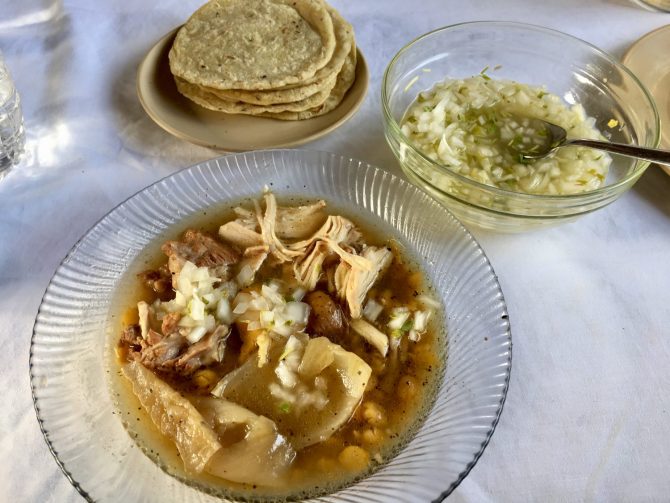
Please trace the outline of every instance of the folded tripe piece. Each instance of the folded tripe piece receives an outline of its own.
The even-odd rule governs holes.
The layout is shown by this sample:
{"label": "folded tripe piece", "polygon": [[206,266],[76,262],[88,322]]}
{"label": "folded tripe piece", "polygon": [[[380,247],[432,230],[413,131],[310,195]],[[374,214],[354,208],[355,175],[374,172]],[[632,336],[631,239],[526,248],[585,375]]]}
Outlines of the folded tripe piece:
{"label": "folded tripe piece", "polygon": [[305,334],[297,334],[288,338],[284,344],[275,343],[270,350],[268,363],[259,369],[254,358],[250,358],[241,367],[226,375],[217,385],[211,393],[244,406],[250,410],[274,420],[281,434],[285,435],[297,450],[327,439],[348,420],[361,400],[371,373],[371,368],[364,360],[324,337],[310,338]]}
{"label": "folded tripe piece", "polygon": [[[274,486],[282,483],[282,476],[295,457],[295,451],[286,438],[278,433],[275,423],[266,417],[260,416],[236,404],[214,397],[196,397],[186,398],[138,362],[134,361],[123,366],[123,374],[132,383],[133,391],[159,431],[175,444],[183,461],[186,471],[192,473],[207,472],[230,481],[265,486]],[[225,434],[235,428],[240,428],[243,434],[232,436],[233,440],[229,442]]]}

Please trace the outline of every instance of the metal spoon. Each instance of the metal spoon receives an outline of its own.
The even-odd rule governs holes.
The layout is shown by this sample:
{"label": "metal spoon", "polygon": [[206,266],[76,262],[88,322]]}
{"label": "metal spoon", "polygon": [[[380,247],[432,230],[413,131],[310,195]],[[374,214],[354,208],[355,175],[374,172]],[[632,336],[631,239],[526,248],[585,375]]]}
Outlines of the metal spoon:
{"label": "metal spoon", "polygon": [[[626,156],[645,160],[656,163],[670,165],[670,151],[640,147],[632,145],[586,139],[567,139],[567,133],[565,129],[559,126],[540,119],[529,118],[529,125],[537,131],[545,131],[547,134],[541,134],[534,138],[534,144],[529,148],[524,143],[513,147],[523,160],[534,160],[546,157],[562,146],[575,145],[583,146],[606,151]],[[539,142],[537,138],[543,138]]]}

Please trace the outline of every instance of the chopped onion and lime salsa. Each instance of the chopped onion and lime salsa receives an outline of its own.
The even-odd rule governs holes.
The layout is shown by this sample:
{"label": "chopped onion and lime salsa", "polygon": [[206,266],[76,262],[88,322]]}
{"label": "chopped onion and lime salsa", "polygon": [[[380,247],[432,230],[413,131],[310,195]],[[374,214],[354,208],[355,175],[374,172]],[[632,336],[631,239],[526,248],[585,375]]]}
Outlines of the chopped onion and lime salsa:
{"label": "chopped onion and lime salsa", "polygon": [[528,118],[542,119],[565,128],[569,137],[595,139],[603,138],[595,126],[595,118],[587,117],[582,106],[578,104],[568,107],[559,96],[549,93],[545,87],[536,87],[507,80],[491,79],[484,70],[481,74],[465,79],[448,79],[438,83],[431,89],[419,93],[402,120],[401,130],[414,146],[430,159],[462,175],[484,184],[516,192],[553,195],[574,194],[599,188],[606,178],[611,159],[607,154],[585,147],[562,147],[549,157],[531,161],[523,158],[519,152],[538,143],[545,131],[537,129]]}

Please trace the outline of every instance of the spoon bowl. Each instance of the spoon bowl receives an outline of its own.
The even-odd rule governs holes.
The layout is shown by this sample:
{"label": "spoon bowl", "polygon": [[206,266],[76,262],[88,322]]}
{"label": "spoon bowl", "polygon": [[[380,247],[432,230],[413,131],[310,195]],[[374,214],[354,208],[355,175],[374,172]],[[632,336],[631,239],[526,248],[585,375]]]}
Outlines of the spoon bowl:
{"label": "spoon bowl", "polygon": [[566,130],[561,126],[536,118],[523,118],[524,123],[538,133],[531,136],[528,141],[510,144],[509,148],[515,151],[519,156],[520,160],[528,162],[552,155],[558,148],[571,145],[588,147],[633,158],[641,159],[660,164],[670,165],[670,151],[649,148],[619,143],[587,139],[568,139]]}

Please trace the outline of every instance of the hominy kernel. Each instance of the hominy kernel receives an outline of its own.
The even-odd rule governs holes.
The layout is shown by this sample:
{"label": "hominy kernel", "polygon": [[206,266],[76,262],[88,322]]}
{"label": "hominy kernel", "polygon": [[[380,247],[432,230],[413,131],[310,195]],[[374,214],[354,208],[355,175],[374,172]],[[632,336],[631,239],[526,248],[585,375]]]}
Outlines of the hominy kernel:
{"label": "hominy kernel", "polygon": [[363,404],[363,416],[368,423],[374,426],[382,425],[386,423],[386,416],[382,408],[376,403],[371,401],[368,401]]}
{"label": "hominy kernel", "polygon": [[368,465],[370,460],[368,452],[364,449],[358,446],[351,445],[343,449],[338,456],[338,460],[345,469],[352,471],[363,471]]}

